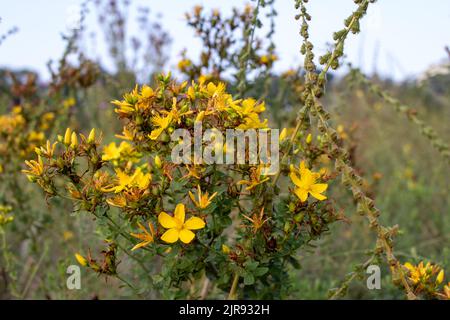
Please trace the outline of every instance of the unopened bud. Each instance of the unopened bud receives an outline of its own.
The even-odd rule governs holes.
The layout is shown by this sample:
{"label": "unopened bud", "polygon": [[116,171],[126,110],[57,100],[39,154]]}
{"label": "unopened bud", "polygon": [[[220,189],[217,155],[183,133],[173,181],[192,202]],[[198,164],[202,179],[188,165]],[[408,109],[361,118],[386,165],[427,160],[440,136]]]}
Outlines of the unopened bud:
{"label": "unopened bud", "polygon": [[94,143],[95,141],[96,131],[95,133],[95,128],[94,128],[90,131],[87,142],[90,144]]}
{"label": "unopened bud", "polygon": [[74,131],[71,136],[71,140],[70,147],[74,149],[78,146],[78,140],[77,135]]}
{"label": "unopened bud", "polygon": [[160,169],[162,166],[162,162],[159,156],[157,154],[154,159],[155,166]]}
{"label": "unopened bud", "polygon": [[63,141],[64,145],[69,146],[71,143],[71,133],[72,133],[70,128],[67,128],[64,136],[64,140]]}

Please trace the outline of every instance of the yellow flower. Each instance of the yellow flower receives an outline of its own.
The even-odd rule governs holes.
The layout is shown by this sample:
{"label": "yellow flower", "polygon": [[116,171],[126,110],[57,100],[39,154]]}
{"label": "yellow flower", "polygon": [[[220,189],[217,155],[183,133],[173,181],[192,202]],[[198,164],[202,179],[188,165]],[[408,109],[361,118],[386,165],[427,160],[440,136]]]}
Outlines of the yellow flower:
{"label": "yellow flower", "polygon": [[22,111],[22,107],[19,105],[15,106],[12,108],[12,113],[16,114],[20,114]]}
{"label": "yellow flower", "polygon": [[43,132],[30,131],[28,138],[29,141],[43,141],[45,138],[45,136]]}
{"label": "yellow flower", "polygon": [[152,178],[150,173],[148,173],[144,174],[140,168],[138,168],[133,175],[133,177],[132,177],[134,185],[138,187],[140,189],[146,189],[150,183]]}
{"label": "yellow flower", "polygon": [[52,145],[48,139],[46,145],[47,146],[41,146],[40,148],[36,148],[35,151],[38,155],[42,155],[46,157],[50,158],[53,156],[56,146],[56,144],[59,142],[54,142]]}
{"label": "yellow flower", "polygon": [[103,188],[103,192],[104,191],[108,192],[113,191],[116,193],[133,188],[137,188],[141,190],[147,189],[150,183],[152,178],[150,173],[144,174],[140,168],[137,168],[133,174],[134,175],[129,175],[124,172],[120,169],[116,169],[116,178],[117,176],[116,186],[109,188]]}
{"label": "yellow flower", "polygon": [[268,64],[269,62],[269,57],[267,55],[263,55],[262,57],[261,55],[260,62],[260,63],[264,64]]}
{"label": "yellow flower", "polygon": [[182,179],[186,179],[190,177],[192,177],[199,180],[201,177],[201,168],[195,165],[185,165],[186,168],[188,172],[187,173],[187,174],[182,177]]}
{"label": "yellow flower", "polygon": [[106,146],[103,150],[102,161],[113,161],[122,159],[132,161],[134,162],[139,160],[139,154],[135,150],[128,142],[122,141],[118,147],[115,142],[113,142]]}
{"label": "yellow flower", "polygon": [[443,292],[445,298],[449,300],[450,300],[450,282],[446,285],[444,285]]}
{"label": "yellow flower", "polygon": [[138,109],[134,106],[139,100],[140,96],[138,92],[138,85],[136,85],[132,92],[128,93],[127,93],[123,96],[124,100],[121,101],[117,100],[111,101],[111,103],[119,107],[115,109],[115,112],[119,114],[120,117],[126,117],[135,112]]}
{"label": "yellow flower", "polygon": [[172,114],[169,113],[166,117],[162,117],[159,115],[157,115],[151,118],[151,120],[153,124],[156,128],[150,134],[150,139],[155,140],[160,136],[162,132],[170,126],[172,119]]}
{"label": "yellow flower", "polygon": [[408,262],[407,261],[404,265],[409,271],[409,279],[415,284],[419,282],[420,280],[420,269]]}
{"label": "yellow flower", "polygon": [[119,108],[114,109],[116,110],[114,111],[120,115],[125,116],[129,114],[134,112],[135,110],[134,106],[130,103],[126,101],[113,100],[115,101],[111,101],[111,103],[119,107]]}
{"label": "yellow flower", "polygon": [[195,90],[193,86],[190,86],[187,91],[187,95],[191,101],[195,100],[196,94]]}
{"label": "yellow flower", "polygon": [[108,145],[104,147],[103,151],[102,160],[107,161],[120,159],[120,155],[121,151],[119,146],[118,148],[115,142],[113,142]]}
{"label": "yellow flower", "polygon": [[436,278],[434,282],[435,285],[439,285],[443,281],[444,277],[444,272],[438,265],[434,265],[429,262],[425,265],[422,260],[417,266],[412,265],[411,263],[407,262],[404,265],[409,272],[409,280],[414,284],[423,284],[428,282],[437,274]]}
{"label": "yellow flower", "polygon": [[189,59],[183,59],[179,61],[177,66],[179,70],[184,71],[189,67],[192,65],[192,61]]}
{"label": "yellow flower", "polygon": [[272,63],[278,59],[276,55],[272,54],[268,55],[264,55],[260,57],[260,63],[266,65],[272,64]]}
{"label": "yellow flower", "polygon": [[208,192],[205,192],[203,195],[200,186],[200,185],[198,185],[198,193],[197,198],[198,196],[198,202],[195,198],[192,192],[190,191],[189,190],[189,195],[192,201],[195,205],[197,207],[200,209],[204,209],[210,205],[212,203],[211,202],[217,194],[217,192],[216,192],[209,197],[208,198],[209,194]]}
{"label": "yellow flower", "polygon": [[254,114],[251,115],[244,118],[244,123],[240,124],[237,128],[238,129],[244,130],[255,129],[262,129],[267,128],[268,124],[268,119],[265,119],[262,123],[258,115]]}
{"label": "yellow flower", "polygon": [[205,227],[205,222],[201,219],[197,217],[192,217],[185,222],[185,208],[184,204],[178,204],[175,209],[174,215],[173,217],[164,212],[160,212],[158,219],[159,223],[166,229],[168,229],[160,238],[167,243],[176,243],[179,239],[184,243],[188,244],[194,239],[195,235],[191,230],[197,230],[201,229]]}
{"label": "yellow flower", "polygon": [[38,156],[38,161],[33,160],[27,161],[25,161],[25,164],[31,169],[29,170],[22,170],[22,172],[30,175],[39,176],[43,175],[44,171],[44,165],[41,156]]}
{"label": "yellow flower", "polygon": [[135,246],[130,250],[133,251],[137,249],[148,245],[149,244],[154,242],[154,238],[155,232],[153,225],[149,222],[148,224],[150,233],[148,232],[144,226],[138,222],[137,224],[138,224],[139,229],[141,229],[143,233],[131,233],[131,237],[132,236],[142,241]]}
{"label": "yellow flower", "polygon": [[142,98],[147,99],[153,96],[154,96],[154,92],[152,88],[147,85],[143,85],[141,89],[141,96]]}
{"label": "yellow flower", "polygon": [[85,266],[87,265],[87,260],[81,255],[77,253],[76,252],[75,257],[76,259],[80,265]]}
{"label": "yellow flower", "polygon": [[122,208],[126,206],[127,205],[127,201],[125,197],[122,195],[117,195],[113,197],[106,200],[107,203],[112,206]]}
{"label": "yellow flower", "polygon": [[262,208],[259,215],[258,215],[255,213],[253,214],[251,218],[245,215],[242,215],[253,224],[253,233],[255,233],[270,219],[268,218],[264,219],[264,207],[262,207]]}
{"label": "yellow flower", "polygon": [[297,174],[296,170],[291,168],[291,171],[289,175],[294,184],[298,187],[294,189],[294,193],[299,197],[302,202],[306,201],[309,194],[315,198],[320,201],[327,199],[327,197],[322,194],[327,189],[328,185],[326,184],[316,183],[316,181],[319,177],[319,174],[311,172],[310,170],[306,168],[304,161],[302,161],[299,168],[300,180]]}
{"label": "yellow flower", "polygon": [[72,107],[76,104],[76,100],[72,97],[65,99],[62,104],[65,109],[68,109]]}
{"label": "yellow flower", "polygon": [[116,137],[121,139],[126,140],[132,141],[134,139],[134,135],[133,132],[128,129],[129,128],[124,127],[123,130],[122,135],[117,134],[115,135]]}
{"label": "yellow flower", "polygon": [[226,88],[224,83],[220,82],[216,85],[214,83],[210,82],[209,82],[206,87],[206,90],[203,91],[208,95],[206,96],[214,98],[221,97],[225,92],[225,90]]}
{"label": "yellow flower", "polygon": [[193,113],[193,111],[189,110],[183,111],[179,111],[177,107],[177,99],[174,97],[173,99],[172,108],[170,112],[164,111],[163,112],[171,115],[172,117],[170,121],[175,121],[173,122],[180,123],[181,121],[181,117],[184,116],[189,115]]}
{"label": "yellow flower", "polygon": [[248,186],[244,189],[248,191],[249,191],[256,187],[257,186],[269,180],[271,178],[267,177],[261,179],[263,166],[259,165],[261,166],[256,167],[252,167],[250,170],[250,180],[241,180],[236,183],[239,185],[246,185]]}
{"label": "yellow flower", "polygon": [[245,117],[254,114],[258,114],[264,111],[265,111],[265,106],[264,102],[257,105],[256,100],[252,98],[249,98],[242,101],[241,105],[240,105],[236,103],[231,104],[231,108],[237,112],[240,116]]}
{"label": "yellow flower", "polygon": [[221,248],[223,253],[225,254],[229,254],[231,251],[231,249],[226,245],[224,244],[223,243]]}
{"label": "yellow flower", "polygon": [[70,231],[64,231],[63,233],[63,237],[64,241],[67,241],[73,238],[74,236],[74,234]]}

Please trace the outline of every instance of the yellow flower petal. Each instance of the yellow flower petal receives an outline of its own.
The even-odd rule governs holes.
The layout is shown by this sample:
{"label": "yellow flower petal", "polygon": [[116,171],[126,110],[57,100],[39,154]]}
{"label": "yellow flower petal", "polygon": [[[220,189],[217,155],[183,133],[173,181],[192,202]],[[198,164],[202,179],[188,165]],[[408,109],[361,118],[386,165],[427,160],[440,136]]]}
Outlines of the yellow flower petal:
{"label": "yellow flower petal", "polygon": [[156,140],[161,134],[164,130],[164,128],[159,128],[154,130],[153,130],[150,135],[150,139],[152,140]]}
{"label": "yellow flower petal", "polygon": [[162,240],[167,243],[175,243],[179,238],[179,231],[175,229],[169,229],[161,236],[161,240]]}
{"label": "yellow flower petal", "polygon": [[438,285],[442,283],[444,279],[444,270],[441,270],[438,275],[436,279],[436,284],[438,284]]}
{"label": "yellow flower petal", "polygon": [[297,196],[298,197],[299,197],[302,202],[305,202],[306,201],[308,196],[308,192],[305,190],[300,188],[296,188],[294,191],[294,192]]}
{"label": "yellow flower petal", "polygon": [[179,237],[182,242],[187,244],[191,242],[194,239],[195,235],[193,232],[187,229],[182,229],[179,233]]}
{"label": "yellow flower petal", "polygon": [[175,219],[171,216],[164,212],[161,212],[158,217],[158,220],[161,225],[165,228],[168,229],[175,228],[177,225],[177,223]]}
{"label": "yellow flower petal", "polygon": [[294,171],[291,171],[289,175],[289,176],[294,184],[297,186],[300,186],[301,185],[301,181]]}
{"label": "yellow flower petal", "polygon": [[185,208],[184,204],[180,203],[181,204],[177,204],[177,205],[174,212],[174,217],[182,224],[184,223],[185,219]]}
{"label": "yellow flower petal", "polygon": [[403,265],[407,268],[407,269],[411,271],[415,270],[415,268],[411,263],[407,262]]}
{"label": "yellow flower petal", "polygon": [[151,243],[151,241],[144,241],[146,242],[141,242],[134,246],[134,247],[130,250],[133,251],[137,249],[145,246]]}
{"label": "yellow flower petal", "polygon": [[326,189],[327,191],[328,185],[326,184],[315,184],[310,187],[311,188],[311,192],[318,193],[323,193]]}
{"label": "yellow flower petal", "polygon": [[314,192],[310,192],[311,195],[315,198],[320,201],[327,199],[327,197],[319,193]]}
{"label": "yellow flower petal", "polygon": [[198,203],[195,198],[194,194],[190,191],[188,193],[190,198],[195,205],[196,206],[198,207]]}
{"label": "yellow flower petal", "polygon": [[302,173],[306,170],[308,170],[306,166],[306,165],[305,161],[301,161],[299,168],[300,174],[304,174]]}
{"label": "yellow flower petal", "polygon": [[192,217],[186,221],[184,225],[185,228],[191,230],[196,230],[201,229],[205,227],[205,222],[201,219],[197,217]]}

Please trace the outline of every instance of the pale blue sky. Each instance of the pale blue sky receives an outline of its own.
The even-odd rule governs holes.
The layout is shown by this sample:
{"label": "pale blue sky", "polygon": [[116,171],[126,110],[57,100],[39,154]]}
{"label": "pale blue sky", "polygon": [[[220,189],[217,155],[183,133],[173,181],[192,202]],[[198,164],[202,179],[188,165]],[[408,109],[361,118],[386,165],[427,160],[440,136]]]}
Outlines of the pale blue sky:
{"label": "pale blue sky", "polygon": [[[417,75],[433,64],[439,63],[448,59],[444,50],[444,45],[450,45],[450,0],[380,0],[371,7],[371,13],[362,26],[363,32],[357,36],[351,36],[347,44],[348,61],[368,72],[372,72],[376,61],[377,70],[385,75],[400,79]],[[0,48],[0,64],[15,67],[30,67],[48,76],[45,65],[50,58],[56,59],[61,55],[64,45],[60,35],[66,28],[70,7],[83,2],[80,0],[0,0],[0,35],[13,26],[19,27],[19,32],[5,41]],[[200,47],[199,41],[195,39],[192,30],[187,27],[184,20],[184,12],[189,11],[195,4],[200,4],[207,8],[218,8],[225,12],[229,12],[231,7],[242,7],[251,1],[237,0],[164,0],[130,0],[134,6],[143,5],[149,6],[153,13],[161,13],[163,17],[162,22],[173,38],[170,54],[169,68],[175,64],[181,50],[187,47],[191,57],[196,57]],[[311,27],[311,38],[320,54],[324,51],[332,33],[342,27],[343,19],[352,11],[355,6],[352,0],[311,0],[308,5],[313,21]],[[275,66],[276,70],[282,71],[302,61],[299,51],[300,40],[298,35],[299,23],[294,18],[293,0],[278,0],[276,5],[279,15],[276,20],[277,28],[275,41],[280,59]],[[90,53],[97,57],[103,55],[104,47],[100,42],[95,52],[88,48]],[[97,29],[93,12],[87,22],[90,31]],[[136,33],[136,25],[130,25],[130,31]]]}

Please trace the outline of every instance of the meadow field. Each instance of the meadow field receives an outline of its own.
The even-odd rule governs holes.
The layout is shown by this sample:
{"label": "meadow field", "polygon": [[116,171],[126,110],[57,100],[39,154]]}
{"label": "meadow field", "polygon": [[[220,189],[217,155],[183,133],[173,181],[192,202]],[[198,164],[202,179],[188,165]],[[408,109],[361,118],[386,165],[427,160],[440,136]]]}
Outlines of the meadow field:
{"label": "meadow field", "polygon": [[[151,10],[139,8],[136,20],[140,33],[134,36],[126,32],[132,1],[100,0],[84,2],[71,29],[64,34],[65,49],[62,56],[49,57],[49,80],[31,70],[3,67],[0,71],[0,299],[435,299],[450,300],[450,147],[450,50],[446,61],[421,77],[397,80],[376,73],[368,74],[350,64],[346,56],[347,42],[358,35],[368,12],[379,4],[371,0],[355,0],[340,29],[329,35],[329,48],[320,51],[310,38],[311,22],[321,17],[309,14],[310,0],[288,1],[299,26],[286,38],[297,43],[302,64],[282,71],[275,68],[280,59],[273,36],[277,29],[275,0],[252,0],[227,13],[194,5],[182,21],[202,44],[200,52],[183,51],[174,67],[167,63],[174,30]],[[196,123],[224,134],[228,130],[265,132],[279,159],[272,173],[265,162],[251,163],[251,157],[261,157],[262,151],[244,150],[244,163],[208,163],[183,152],[183,161],[175,161],[173,153],[188,138],[178,132],[194,135]],[[108,55],[100,59],[91,58],[82,45],[93,35],[86,33],[84,23],[89,17],[96,16],[96,31],[104,40]],[[214,159],[237,154],[235,146],[216,137],[200,140],[200,148]],[[4,28],[0,20],[0,52],[20,30]]]}

